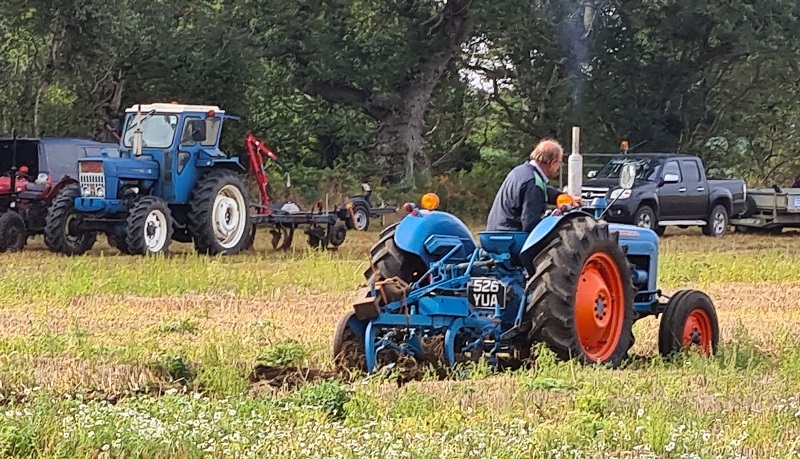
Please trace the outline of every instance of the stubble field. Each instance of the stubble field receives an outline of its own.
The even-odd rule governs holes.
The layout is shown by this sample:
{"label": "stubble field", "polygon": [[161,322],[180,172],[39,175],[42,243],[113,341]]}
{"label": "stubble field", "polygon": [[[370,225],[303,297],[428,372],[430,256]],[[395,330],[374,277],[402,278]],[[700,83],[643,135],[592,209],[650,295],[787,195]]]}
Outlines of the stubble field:
{"label": "stubble field", "polygon": [[635,325],[634,359],[623,369],[586,368],[556,361],[545,352],[534,368],[494,374],[482,363],[440,380],[431,374],[409,382],[395,375],[371,378],[334,372],[330,350],[331,332],[362,280],[369,247],[377,237],[378,228],[367,233],[351,232],[338,252],[314,253],[299,239],[289,253],[274,253],[262,231],[252,252],[228,258],[196,256],[189,244],[175,244],[168,258],[121,256],[101,239],[89,255],[71,258],[51,254],[35,239],[22,253],[0,255],[0,455],[6,457],[367,457],[371,458],[654,457],[800,457],[800,282],[798,237],[731,234],[717,241],[693,231],[677,231],[662,239],[659,277],[665,294],[684,288],[701,288],[714,299],[721,325],[721,352],[710,360],[691,355],[669,362],[657,357],[657,319],[645,319]]}

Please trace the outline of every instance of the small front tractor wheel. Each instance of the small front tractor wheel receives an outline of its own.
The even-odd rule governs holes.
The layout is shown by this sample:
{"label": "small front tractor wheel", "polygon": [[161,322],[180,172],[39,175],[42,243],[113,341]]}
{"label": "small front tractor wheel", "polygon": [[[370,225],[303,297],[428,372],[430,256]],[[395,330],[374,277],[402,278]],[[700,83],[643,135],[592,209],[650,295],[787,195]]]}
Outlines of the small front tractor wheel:
{"label": "small front tractor wheel", "polygon": [[342,316],[339,320],[334,330],[332,342],[333,359],[337,368],[356,369],[366,372],[366,362],[365,341],[363,337],[359,337],[350,325],[352,320],[356,320],[355,311],[350,311]]}
{"label": "small front tractor wheel", "polygon": [[586,364],[609,364],[613,367],[620,365],[633,343],[632,327],[634,318],[633,301],[635,293],[630,267],[623,250],[619,245],[617,233],[611,233],[608,226],[589,217],[579,216],[565,222],[548,244],[534,259],[534,272],[526,287],[530,297],[525,316],[530,325],[528,336],[532,342],[543,342],[562,360],[575,359]]}
{"label": "small front tractor wheel", "polygon": [[130,210],[126,221],[127,225],[125,242],[130,253],[140,255],[148,255],[165,254],[172,240],[173,230],[170,208],[164,199],[153,196],[145,196],[138,199]]}
{"label": "small front tractor wheel", "polygon": [[222,169],[209,172],[199,180],[192,195],[188,217],[188,228],[194,240],[196,250],[200,253],[214,255],[218,254],[231,255],[236,254],[243,250],[248,242],[248,237],[252,224],[249,217],[249,209],[246,197],[248,193],[243,181],[234,171]]}
{"label": "small front tractor wheel", "polygon": [[659,330],[659,351],[662,356],[666,357],[674,353],[696,346],[706,357],[717,352],[719,341],[719,325],[715,308],[710,298],[703,292],[696,290],[684,290],[676,293],[670,300],[660,321]]}
{"label": "small front tractor wheel", "polygon": [[52,251],[69,255],[80,255],[90,250],[96,241],[97,232],[87,232],[79,234],[72,234],[70,230],[71,223],[76,219],[80,218],[79,214],[74,208],[74,200],[81,194],[77,184],[73,184],[63,187],[47,210],[45,231],[45,244]]}
{"label": "small front tractor wheel", "polygon": [[25,223],[21,215],[14,211],[8,211],[0,215],[0,252],[17,252],[23,249],[27,241],[27,232]]}
{"label": "small front tractor wheel", "polygon": [[727,209],[724,205],[718,204],[712,210],[709,216],[707,224],[703,228],[703,234],[707,236],[718,237],[724,236],[727,232],[729,224],[729,217]]}

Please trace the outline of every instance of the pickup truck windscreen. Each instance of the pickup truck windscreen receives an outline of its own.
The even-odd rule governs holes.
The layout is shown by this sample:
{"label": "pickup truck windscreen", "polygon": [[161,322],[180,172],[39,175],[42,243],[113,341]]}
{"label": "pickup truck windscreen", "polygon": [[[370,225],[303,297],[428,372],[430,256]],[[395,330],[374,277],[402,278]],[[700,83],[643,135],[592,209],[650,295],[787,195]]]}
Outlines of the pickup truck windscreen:
{"label": "pickup truck windscreen", "polygon": [[602,167],[595,177],[602,179],[618,179],[624,164],[631,162],[636,166],[636,180],[654,180],[657,167],[659,162],[659,158],[621,158],[612,159]]}

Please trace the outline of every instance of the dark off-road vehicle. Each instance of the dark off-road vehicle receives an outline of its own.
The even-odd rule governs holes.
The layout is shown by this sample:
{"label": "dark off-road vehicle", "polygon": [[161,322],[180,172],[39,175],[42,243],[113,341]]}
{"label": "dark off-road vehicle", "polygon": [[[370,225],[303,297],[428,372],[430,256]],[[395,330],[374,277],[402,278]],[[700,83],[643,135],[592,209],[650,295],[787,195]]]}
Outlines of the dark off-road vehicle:
{"label": "dark off-road vehicle", "polygon": [[[744,213],[747,190],[744,180],[712,180],[707,178],[704,166],[699,157],[682,154],[660,153],[620,153],[607,156],[607,162],[598,170],[589,171],[588,176],[582,187],[583,202],[590,205],[593,199],[603,197],[608,203],[617,199],[605,215],[605,219],[610,222],[632,224],[654,230],[661,236],[668,225],[682,227],[701,226],[705,235],[719,237],[726,234],[730,219]],[[627,190],[616,188],[622,165],[632,161],[636,167],[636,179],[633,189]]]}

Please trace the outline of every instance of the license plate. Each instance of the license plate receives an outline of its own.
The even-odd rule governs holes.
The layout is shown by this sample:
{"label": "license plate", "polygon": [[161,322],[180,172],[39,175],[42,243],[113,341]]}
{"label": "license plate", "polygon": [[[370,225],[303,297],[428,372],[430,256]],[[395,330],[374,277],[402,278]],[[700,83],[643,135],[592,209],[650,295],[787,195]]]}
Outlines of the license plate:
{"label": "license plate", "polygon": [[505,309],[506,305],[506,286],[499,280],[492,278],[472,278],[468,284],[468,301],[473,307],[483,309],[494,309],[497,304],[501,309]]}

